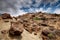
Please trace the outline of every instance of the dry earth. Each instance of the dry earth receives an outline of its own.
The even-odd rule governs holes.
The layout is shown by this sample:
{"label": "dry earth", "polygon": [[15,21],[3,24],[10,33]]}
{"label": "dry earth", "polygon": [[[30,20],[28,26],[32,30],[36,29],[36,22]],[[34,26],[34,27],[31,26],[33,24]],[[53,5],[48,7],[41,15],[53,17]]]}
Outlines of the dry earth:
{"label": "dry earth", "polygon": [[[27,14],[24,14],[17,17],[12,17],[12,18],[8,17],[6,15],[9,15],[9,14],[7,14],[6,13],[4,14],[5,16],[2,15],[2,16],[0,16],[0,40],[60,40],[60,14],[47,14],[47,13],[38,12],[38,13],[27,13]],[[21,36],[14,36],[14,37],[11,37],[9,36],[9,31],[11,27],[11,23],[12,21],[15,22],[18,21],[20,23],[20,26],[18,28],[23,26],[24,29],[22,33]],[[21,26],[21,25],[23,25]],[[2,16],[3,16],[3,17]],[[6,16],[6,17],[5,17]],[[21,29],[20,29],[21,30]]]}

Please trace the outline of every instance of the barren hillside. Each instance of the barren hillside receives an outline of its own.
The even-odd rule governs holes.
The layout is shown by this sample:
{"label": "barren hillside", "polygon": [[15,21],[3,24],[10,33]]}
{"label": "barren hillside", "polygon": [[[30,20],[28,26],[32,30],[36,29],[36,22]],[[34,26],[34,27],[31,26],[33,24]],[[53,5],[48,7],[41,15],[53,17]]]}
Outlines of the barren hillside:
{"label": "barren hillside", "polygon": [[1,14],[0,19],[0,40],[60,40],[60,14],[51,14],[39,12],[37,13],[29,13],[21,15],[20,15],[17,17],[11,17],[10,14],[4,13],[5,14]]}

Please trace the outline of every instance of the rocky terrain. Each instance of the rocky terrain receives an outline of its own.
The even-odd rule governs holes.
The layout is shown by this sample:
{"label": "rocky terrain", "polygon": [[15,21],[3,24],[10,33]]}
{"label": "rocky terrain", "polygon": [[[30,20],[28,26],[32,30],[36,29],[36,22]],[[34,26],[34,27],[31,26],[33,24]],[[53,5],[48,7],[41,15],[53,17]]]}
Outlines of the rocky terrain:
{"label": "rocky terrain", "polygon": [[18,17],[11,17],[10,14],[7,13],[1,14],[0,19],[0,40],[60,40],[60,14],[52,14],[39,12],[37,13],[29,13],[17,16]]}

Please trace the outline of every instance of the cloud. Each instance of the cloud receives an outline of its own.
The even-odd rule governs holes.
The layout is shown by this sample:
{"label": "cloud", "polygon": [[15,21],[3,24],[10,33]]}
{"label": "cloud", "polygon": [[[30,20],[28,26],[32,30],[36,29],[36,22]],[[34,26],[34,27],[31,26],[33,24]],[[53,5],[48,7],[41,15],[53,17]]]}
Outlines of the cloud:
{"label": "cloud", "polygon": [[[47,11],[50,8],[50,11],[49,12],[54,12],[55,9],[59,7],[56,7],[59,4],[59,0],[34,0],[30,2],[34,2],[29,5],[29,7],[24,6],[19,9],[24,10],[25,12],[32,12],[33,11],[34,12],[35,10],[39,10],[40,8],[43,8],[43,10]],[[31,11],[31,10],[33,10]]]}
{"label": "cloud", "polygon": [[52,13],[50,12],[54,13],[55,9],[59,8],[60,10],[60,0],[0,0],[0,13],[7,12],[11,14],[12,15],[16,15],[14,16],[19,15],[20,15],[24,14],[28,12],[36,12],[43,11],[41,12],[46,12],[50,13],[48,12]]}
{"label": "cloud", "polygon": [[59,14],[60,14],[60,9],[57,9],[53,12]]}

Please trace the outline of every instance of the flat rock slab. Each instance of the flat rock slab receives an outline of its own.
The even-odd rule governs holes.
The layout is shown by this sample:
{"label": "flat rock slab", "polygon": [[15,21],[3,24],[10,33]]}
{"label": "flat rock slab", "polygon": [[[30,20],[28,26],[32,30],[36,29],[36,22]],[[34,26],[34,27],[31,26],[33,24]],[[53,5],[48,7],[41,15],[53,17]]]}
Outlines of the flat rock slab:
{"label": "flat rock slab", "polygon": [[22,34],[22,39],[20,40],[42,40],[42,39],[38,33],[38,35],[34,35],[32,32],[32,34],[25,30],[24,31]]}

